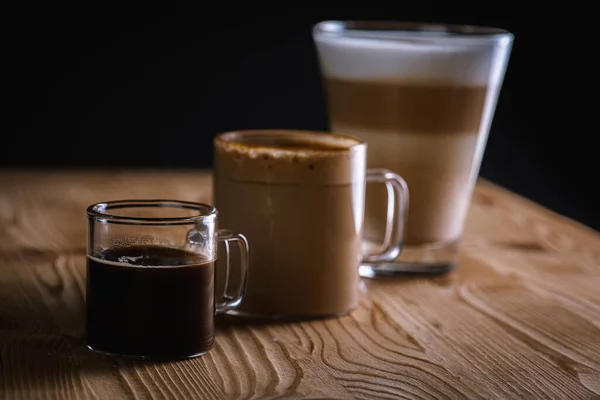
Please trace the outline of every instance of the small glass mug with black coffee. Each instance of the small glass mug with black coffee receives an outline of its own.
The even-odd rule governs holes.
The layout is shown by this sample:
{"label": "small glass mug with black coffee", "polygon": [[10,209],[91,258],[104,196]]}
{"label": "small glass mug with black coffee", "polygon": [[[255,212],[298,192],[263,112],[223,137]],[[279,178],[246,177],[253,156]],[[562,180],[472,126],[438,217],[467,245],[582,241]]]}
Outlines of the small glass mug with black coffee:
{"label": "small glass mug with black coffee", "polygon": [[[89,348],[101,354],[143,360],[174,360],[191,358],[206,353],[214,346],[215,314],[232,310],[241,303],[245,291],[248,261],[248,242],[242,234],[217,229],[218,212],[213,206],[191,202],[164,200],[123,200],[93,204],[87,210],[89,226],[87,260],[86,321],[86,343]],[[224,242],[227,255],[225,263],[219,263],[219,268],[224,268],[227,278],[222,295],[215,299],[215,265],[218,242]],[[230,267],[234,252],[241,257],[236,269]]]}

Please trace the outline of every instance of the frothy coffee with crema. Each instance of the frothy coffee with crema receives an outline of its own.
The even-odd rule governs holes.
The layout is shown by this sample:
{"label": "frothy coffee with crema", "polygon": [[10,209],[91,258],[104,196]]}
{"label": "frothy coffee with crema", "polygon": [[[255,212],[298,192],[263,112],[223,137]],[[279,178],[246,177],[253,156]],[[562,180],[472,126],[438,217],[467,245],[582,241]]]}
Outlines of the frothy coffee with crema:
{"label": "frothy coffee with crema", "polygon": [[364,208],[365,163],[356,160],[364,160],[365,145],[353,138],[319,133],[297,135],[287,130],[276,137],[246,130],[244,137],[234,133],[218,135],[215,141],[214,201],[219,213],[220,223],[236,231],[243,231],[248,240],[250,248],[250,264],[246,296],[235,313],[257,316],[302,318],[340,314],[355,308],[358,302],[358,270],[361,248],[361,236]]}
{"label": "frothy coffee with crema", "polygon": [[[324,80],[332,132],[352,135],[365,140],[368,145],[368,168],[388,168],[400,175],[407,181],[410,192],[410,199],[405,244],[414,245],[437,242],[452,242],[460,239],[472,191],[478,172],[504,71],[506,59],[489,46],[475,46],[466,39],[462,42],[424,41],[422,36],[417,40],[408,40],[405,32],[402,40],[394,40],[394,32],[373,32],[371,38],[315,36]],[[382,188],[368,186],[367,191],[367,207],[365,215],[365,238],[380,242],[385,222],[386,193]]]}

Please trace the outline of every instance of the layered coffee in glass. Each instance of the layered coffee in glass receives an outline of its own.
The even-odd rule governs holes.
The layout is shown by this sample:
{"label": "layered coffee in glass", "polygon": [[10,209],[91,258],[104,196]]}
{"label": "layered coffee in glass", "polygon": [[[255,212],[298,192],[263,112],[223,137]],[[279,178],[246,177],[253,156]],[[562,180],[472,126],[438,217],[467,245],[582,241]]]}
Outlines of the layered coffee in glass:
{"label": "layered coffee in glass", "polygon": [[[410,199],[403,251],[394,263],[365,265],[361,270],[362,276],[448,272],[456,266],[459,245],[472,193],[477,177],[512,46],[513,34],[500,29],[469,26],[435,25],[397,22],[355,22],[327,21],[315,25],[314,36],[323,78],[331,130],[335,133],[357,136],[368,143],[367,167],[372,168],[386,168],[402,176],[408,184]],[[386,206],[387,191],[381,187],[367,187],[364,235],[372,249],[385,241],[382,232],[388,217]]]}

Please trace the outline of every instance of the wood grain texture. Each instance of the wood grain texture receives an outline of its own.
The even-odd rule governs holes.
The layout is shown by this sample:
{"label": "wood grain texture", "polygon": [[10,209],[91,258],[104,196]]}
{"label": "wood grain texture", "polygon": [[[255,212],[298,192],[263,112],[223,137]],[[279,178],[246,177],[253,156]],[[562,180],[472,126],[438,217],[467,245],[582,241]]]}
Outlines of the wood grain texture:
{"label": "wood grain texture", "polygon": [[491,399],[600,399],[600,235],[489,183],[479,182],[470,211],[459,268],[448,276],[428,279],[364,280],[360,308],[341,318],[297,323],[262,325],[219,324],[215,349],[204,356],[188,361],[169,363],[130,362],[105,358],[86,350],[83,342],[86,216],[85,207],[93,202],[126,198],[166,198],[210,202],[210,175],[202,172],[3,172],[0,177],[0,399],[268,399],[275,398],[298,399]]}

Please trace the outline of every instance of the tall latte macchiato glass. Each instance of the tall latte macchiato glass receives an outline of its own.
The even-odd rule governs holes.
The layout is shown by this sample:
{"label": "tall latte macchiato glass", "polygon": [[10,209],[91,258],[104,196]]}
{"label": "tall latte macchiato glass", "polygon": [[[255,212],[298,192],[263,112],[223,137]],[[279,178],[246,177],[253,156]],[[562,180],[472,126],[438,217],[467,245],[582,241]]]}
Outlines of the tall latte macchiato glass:
{"label": "tall latte macchiato glass", "polygon": [[[513,34],[494,28],[391,22],[359,22],[326,21],[315,25],[313,33],[324,82],[331,130],[335,133],[356,136],[368,143],[368,168],[386,168],[403,176],[410,190],[410,199],[403,251],[394,262],[362,266],[361,275],[367,277],[413,273],[446,273],[455,267],[464,224],[512,46]],[[386,192],[377,187],[367,187],[364,234],[366,242],[379,243],[388,216],[385,204]]]}
{"label": "tall latte macchiato glass", "polygon": [[[237,315],[262,319],[311,319],[345,314],[357,306],[359,299],[359,267],[361,262],[385,262],[394,260],[401,250],[405,212],[408,195],[405,183],[401,177],[387,170],[366,170],[366,144],[353,137],[316,132],[268,130],[223,133],[215,138],[214,201],[220,212],[221,222],[232,229],[244,232],[251,246],[248,282],[244,302],[230,313]],[[363,257],[361,245],[364,210],[365,184],[378,183],[389,191],[390,219],[381,228],[388,233],[382,239],[381,252]]]}

